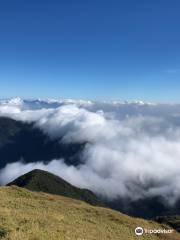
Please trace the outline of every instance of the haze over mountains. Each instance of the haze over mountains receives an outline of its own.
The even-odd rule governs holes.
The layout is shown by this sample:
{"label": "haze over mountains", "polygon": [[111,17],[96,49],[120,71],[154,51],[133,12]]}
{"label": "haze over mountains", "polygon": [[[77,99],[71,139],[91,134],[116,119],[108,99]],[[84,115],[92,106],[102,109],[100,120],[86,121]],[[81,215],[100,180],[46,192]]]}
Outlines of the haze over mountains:
{"label": "haze over mountains", "polygon": [[24,100],[17,98],[18,99],[2,100],[0,104],[0,126],[1,141],[0,146],[0,183],[4,184],[23,174],[36,168],[47,170],[60,176],[75,186],[89,189],[108,201],[113,202],[113,207],[117,201],[117,210],[123,199],[127,199],[135,205],[134,209],[137,208],[136,202],[145,201],[143,206],[150,202],[146,209],[142,211],[146,212],[152,202],[160,202],[162,208],[162,212],[166,212],[170,209],[176,210],[180,208],[176,206],[180,196],[179,174],[180,170],[179,164],[180,154],[180,104],[157,104],[138,102],[127,103],[129,102],[101,102],[70,100]]}

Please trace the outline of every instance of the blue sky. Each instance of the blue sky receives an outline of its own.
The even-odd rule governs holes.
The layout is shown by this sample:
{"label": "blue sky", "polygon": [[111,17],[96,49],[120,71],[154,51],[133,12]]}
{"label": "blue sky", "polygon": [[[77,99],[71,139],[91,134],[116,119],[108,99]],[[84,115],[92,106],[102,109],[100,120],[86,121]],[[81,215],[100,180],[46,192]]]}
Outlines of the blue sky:
{"label": "blue sky", "polygon": [[0,92],[1,98],[14,96],[29,97],[52,97],[98,99],[115,99],[126,100],[140,99],[150,101],[180,101],[180,13],[180,0],[153,0],[149,1],[139,0],[93,0],[89,1],[81,0],[33,0],[29,1],[19,0],[0,1]]}

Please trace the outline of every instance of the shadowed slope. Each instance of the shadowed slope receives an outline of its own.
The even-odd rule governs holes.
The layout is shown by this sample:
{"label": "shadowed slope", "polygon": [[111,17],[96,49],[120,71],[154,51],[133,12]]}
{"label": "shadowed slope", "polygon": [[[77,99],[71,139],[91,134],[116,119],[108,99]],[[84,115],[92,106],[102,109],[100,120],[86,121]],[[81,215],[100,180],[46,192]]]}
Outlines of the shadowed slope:
{"label": "shadowed slope", "polygon": [[19,161],[22,159],[24,163],[42,161],[45,163],[49,162],[53,159],[58,159],[63,158],[66,164],[71,165],[69,164],[78,165],[80,162],[79,153],[84,146],[79,144],[65,144],[61,143],[59,139],[54,140],[42,132],[39,128],[35,127],[33,123],[26,123],[19,121],[14,120],[10,118],[0,117],[0,168],[4,168],[7,164]]}
{"label": "shadowed slope", "polygon": [[81,189],[74,186],[70,184],[61,178],[53,174],[46,171],[36,169],[16,179],[12,182],[7,185],[16,185],[20,187],[26,188],[30,190],[39,192],[39,191],[53,194],[65,196],[76,199],[85,201],[93,205],[95,205],[104,206],[92,191],[85,189]]}
{"label": "shadowed slope", "polygon": [[180,232],[180,215],[177,215],[173,216],[165,216],[157,217],[156,220],[157,221],[160,223],[166,224],[175,229],[176,229],[176,231]]}

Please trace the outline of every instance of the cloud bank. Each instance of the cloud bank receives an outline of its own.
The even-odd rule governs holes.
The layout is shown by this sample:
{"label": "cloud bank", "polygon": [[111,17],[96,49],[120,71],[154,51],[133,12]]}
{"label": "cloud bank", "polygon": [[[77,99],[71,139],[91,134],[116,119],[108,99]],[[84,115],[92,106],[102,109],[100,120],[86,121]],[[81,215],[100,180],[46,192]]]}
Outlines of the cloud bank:
{"label": "cloud bank", "polygon": [[139,102],[128,103],[112,102],[98,102],[66,100],[50,100],[46,101],[38,100],[30,100],[12,99],[0,102],[0,116],[7,116],[18,120],[32,122],[38,127],[52,138],[59,139],[66,144],[71,143],[86,143],[84,148],[81,153],[81,164],[77,166],[67,166],[62,159],[53,159],[48,165],[41,162],[25,164],[21,161],[7,165],[5,168],[0,170],[0,182],[4,184],[22,174],[36,168],[47,170],[56,174],[62,177],[66,180],[77,186],[90,189],[96,193],[114,200],[119,197],[128,197],[134,200],[136,199],[155,196],[162,196],[170,202],[168,203],[174,203],[180,196],[180,104],[154,104]]}

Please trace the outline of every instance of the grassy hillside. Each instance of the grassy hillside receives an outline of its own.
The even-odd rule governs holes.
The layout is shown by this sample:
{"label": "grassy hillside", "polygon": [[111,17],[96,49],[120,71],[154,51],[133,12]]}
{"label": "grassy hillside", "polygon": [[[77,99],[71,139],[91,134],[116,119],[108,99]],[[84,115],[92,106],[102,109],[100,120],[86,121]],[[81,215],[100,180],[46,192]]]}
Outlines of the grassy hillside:
{"label": "grassy hillside", "polygon": [[15,185],[21,187],[26,188],[32,191],[40,192],[44,192],[53,194],[60,195],[84,201],[93,205],[103,206],[104,204],[98,199],[94,193],[89,190],[85,189],[81,189],[74,186],[70,184],[63,179],[49,172],[37,169],[27,173],[22,176],[19,177],[12,182],[7,185]]}
{"label": "grassy hillside", "polygon": [[[95,207],[80,201],[60,196],[52,195],[44,193],[38,193],[12,186],[10,187],[0,187],[0,239],[4,240],[61,240],[129,240],[138,239],[134,234],[134,227],[141,226],[147,228],[158,228],[161,226],[156,223],[150,222],[144,220],[132,218],[112,210],[100,207]],[[180,236],[177,232],[169,235],[163,235],[159,236],[153,235],[142,236],[139,239],[163,240],[176,240],[180,239]]]}

